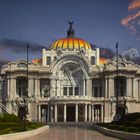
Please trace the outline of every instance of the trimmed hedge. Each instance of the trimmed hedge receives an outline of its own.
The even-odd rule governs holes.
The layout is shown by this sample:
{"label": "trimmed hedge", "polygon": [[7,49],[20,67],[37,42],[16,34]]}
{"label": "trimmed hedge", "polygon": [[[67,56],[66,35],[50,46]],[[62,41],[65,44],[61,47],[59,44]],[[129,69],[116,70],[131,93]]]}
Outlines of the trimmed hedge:
{"label": "trimmed hedge", "polygon": [[0,122],[19,122],[20,120],[16,115],[12,114],[0,114]]}
{"label": "trimmed hedge", "polygon": [[120,119],[118,122],[122,121],[131,122],[139,122],[140,124],[140,113],[138,112],[133,113],[127,114],[123,117],[125,118]]}
{"label": "trimmed hedge", "polygon": [[131,113],[126,115],[121,119],[117,122],[107,123],[103,123],[98,125],[108,128],[109,129],[111,129],[121,131],[129,132],[134,133],[140,133],[140,113],[138,112],[134,113]]}
{"label": "trimmed hedge", "polygon": [[20,132],[31,130],[36,129],[43,126],[45,125],[41,123],[36,123],[26,122],[26,124],[25,124],[18,122],[0,122],[0,134],[7,134],[11,133]]}

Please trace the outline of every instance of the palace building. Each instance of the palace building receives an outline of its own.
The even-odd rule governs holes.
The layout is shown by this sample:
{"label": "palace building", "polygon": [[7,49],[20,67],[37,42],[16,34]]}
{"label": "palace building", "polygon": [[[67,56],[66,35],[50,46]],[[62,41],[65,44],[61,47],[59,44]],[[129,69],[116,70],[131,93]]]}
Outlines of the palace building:
{"label": "palace building", "polygon": [[42,60],[30,62],[24,60],[20,60],[3,65],[0,72],[0,112],[6,112],[15,114],[22,118],[26,115],[28,119],[32,121],[49,122],[53,123],[62,122],[109,122],[115,119],[116,113],[121,117],[124,113],[140,112],[140,66],[130,61],[123,61],[123,59],[111,59],[106,60],[100,57],[100,49],[92,47],[88,42],[82,39],[75,37],[75,33],[71,22],[69,22],[70,26],[67,32],[67,37],[59,39],[53,43],[49,49],[42,49]]}

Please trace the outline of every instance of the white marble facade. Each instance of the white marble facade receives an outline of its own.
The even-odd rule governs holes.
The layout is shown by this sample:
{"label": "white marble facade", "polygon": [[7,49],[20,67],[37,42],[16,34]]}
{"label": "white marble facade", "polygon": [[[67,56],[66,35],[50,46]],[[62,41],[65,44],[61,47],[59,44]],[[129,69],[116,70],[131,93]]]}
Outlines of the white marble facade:
{"label": "white marble facade", "polygon": [[[29,61],[28,72],[28,80],[27,77],[27,70],[26,61],[20,60],[15,62],[11,62],[3,66],[1,70],[0,81],[0,104],[1,110],[18,115],[22,113],[23,109],[22,107],[24,103],[22,98],[24,97],[27,103],[28,109],[28,113],[27,118],[32,121],[53,122],[109,122],[113,120],[115,115],[116,107],[116,89],[118,89],[118,95],[119,93],[118,104],[119,112],[122,116],[124,109],[126,113],[136,112],[140,112],[140,66],[135,64],[131,62],[125,63],[121,60],[119,60],[118,88],[116,86],[116,66],[112,65],[111,60],[106,61],[104,64],[100,63],[99,52],[99,48],[93,49],[86,47],[86,42],[83,42],[83,46],[77,49],[74,45],[77,45],[73,43],[73,47],[74,48],[70,49],[70,45],[66,45],[62,47],[59,43],[54,47],[54,45],[48,50],[43,49],[42,56],[42,64],[36,64]],[[80,44],[79,39],[75,38],[73,39],[69,36],[65,39],[68,39],[70,44],[70,40],[76,41]],[[64,39],[63,45],[65,43]]]}

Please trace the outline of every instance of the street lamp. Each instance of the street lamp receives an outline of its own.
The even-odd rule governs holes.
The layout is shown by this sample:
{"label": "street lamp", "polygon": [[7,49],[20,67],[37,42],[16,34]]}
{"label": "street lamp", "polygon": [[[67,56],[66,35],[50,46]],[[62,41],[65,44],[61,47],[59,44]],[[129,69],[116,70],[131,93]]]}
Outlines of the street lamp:
{"label": "street lamp", "polygon": [[116,74],[117,72],[116,79],[116,114],[115,115],[118,119],[118,77],[119,73],[118,68],[118,41],[116,44],[116,58],[117,56],[116,63]]}
{"label": "street lamp", "polygon": [[28,112],[28,98],[27,100],[28,96],[28,66],[29,60],[28,59],[29,55],[28,57],[29,54],[28,53],[29,45],[28,44],[26,45],[27,51],[27,72],[26,70],[27,76],[27,85],[26,94],[23,98],[24,106],[23,119],[24,131],[26,128],[26,117],[28,116],[26,116]]}
{"label": "street lamp", "polygon": [[123,103],[124,107],[123,112],[123,118],[125,118],[126,110],[126,99],[127,99],[125,95],[123,98],[124,105]]}

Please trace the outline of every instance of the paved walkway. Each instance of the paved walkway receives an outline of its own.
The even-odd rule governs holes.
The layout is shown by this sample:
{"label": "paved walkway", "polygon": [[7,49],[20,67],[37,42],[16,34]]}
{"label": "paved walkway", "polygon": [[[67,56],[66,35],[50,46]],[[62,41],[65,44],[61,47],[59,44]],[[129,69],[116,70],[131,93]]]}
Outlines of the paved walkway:
{"label": "paved walkway", "polygon": [[51,127],[48,131],[41,134],[37,136],[29,138],[31,140],[117,140],[117,139],[106,136],[96,131],[84,128],[72,127],[64,127],[59,126],[55,127]]}

